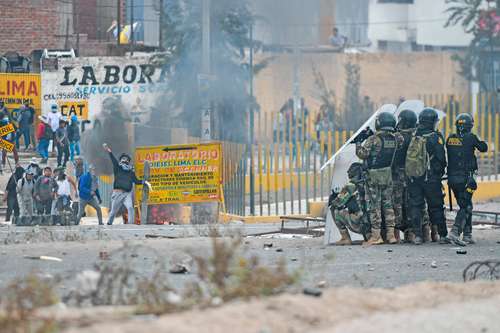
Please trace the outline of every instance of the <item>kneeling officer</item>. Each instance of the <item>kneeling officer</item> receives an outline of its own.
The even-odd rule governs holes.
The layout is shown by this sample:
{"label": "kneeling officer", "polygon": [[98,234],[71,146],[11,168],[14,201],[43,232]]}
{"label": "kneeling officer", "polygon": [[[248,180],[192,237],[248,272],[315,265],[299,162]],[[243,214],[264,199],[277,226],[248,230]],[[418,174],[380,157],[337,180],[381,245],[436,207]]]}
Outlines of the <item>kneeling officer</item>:
{"label": "kneeling officer", "polygon": [[370,221],[366,210],[365,193],[365,181],[363,175],[363,167],[361,163],[353,163],[348,170],[349,181],[338,194],[332,194],[329,205],[334,221],[340,232],[342,238],[334,245],[351,245],[352,243],[349,231],[363,235],[365,239],[369,239],[370,227]]}

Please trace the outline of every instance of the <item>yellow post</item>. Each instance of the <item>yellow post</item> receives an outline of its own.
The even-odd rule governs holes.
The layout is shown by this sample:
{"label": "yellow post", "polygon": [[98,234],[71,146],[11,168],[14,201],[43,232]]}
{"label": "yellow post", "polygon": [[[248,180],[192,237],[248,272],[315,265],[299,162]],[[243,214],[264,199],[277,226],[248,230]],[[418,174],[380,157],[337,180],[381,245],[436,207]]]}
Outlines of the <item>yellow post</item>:
{"label": "yellow post", "polygon": [[334,137],[335,135],[335,145],[337,152],[341,146],[340,141],[339,134],[339,130],[335,130]]}
{"label": "yellow post", "polygon": [[329,159],[333,154],[332,153],[333,148],[332,145],[332,133],[331,128],[328,132],[328,154],[327,158]]}

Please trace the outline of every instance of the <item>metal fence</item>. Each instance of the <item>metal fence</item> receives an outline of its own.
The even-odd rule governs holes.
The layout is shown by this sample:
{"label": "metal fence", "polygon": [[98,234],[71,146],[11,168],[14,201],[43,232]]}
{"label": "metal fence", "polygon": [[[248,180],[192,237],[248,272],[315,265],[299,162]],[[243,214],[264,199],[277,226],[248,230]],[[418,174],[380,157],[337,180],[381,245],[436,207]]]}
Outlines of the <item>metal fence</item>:
{"label": "metal fence", "polygon": [[[240,215],[259,215],[308,214],[308,202],[326,200],[330,192],[332,170],[331,166],[320,172],[320,168],[347,140],[353,134],[352,130],[335,129],[331,121],[318,121],[318,113],[299,112],[296,117],[277,122],[278,114],[262,113],[257,116],[255,131],[256,142],[253,146],[238,144],[224,143],[225,160],[224,187],[227,212]],[[438,125],[445,138],[454,131],[456,116],[463,111],[474,115],[475,123],[474,132],[489,143],[489,152],[478,155],[479,167],[479,175],[484,180],[498,179],[498,154],[500,121],[499,100],[496,94],[480,94],[473,96],[431,95],[418,96],[429,106],[435,107],[446,112],[446,118]]]}

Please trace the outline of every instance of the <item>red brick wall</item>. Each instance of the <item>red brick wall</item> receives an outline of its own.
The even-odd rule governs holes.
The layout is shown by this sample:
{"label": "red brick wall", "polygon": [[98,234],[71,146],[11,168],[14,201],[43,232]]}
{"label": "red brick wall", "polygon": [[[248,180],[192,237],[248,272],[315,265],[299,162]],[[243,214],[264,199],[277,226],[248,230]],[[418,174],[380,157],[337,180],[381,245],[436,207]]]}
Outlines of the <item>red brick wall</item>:
{"label": "red brick wall", "polygon": [[10,51],[16,51],[24,55],[29,55],[33,49],[50,48],[54,48],[58,47],[58,40],[56,36],[59,30],[58,13],[57,5],[55,0],[18,0],[14,1],[4,0],[0,0],[0,6],[1,10],[0,19],[0,54]]}

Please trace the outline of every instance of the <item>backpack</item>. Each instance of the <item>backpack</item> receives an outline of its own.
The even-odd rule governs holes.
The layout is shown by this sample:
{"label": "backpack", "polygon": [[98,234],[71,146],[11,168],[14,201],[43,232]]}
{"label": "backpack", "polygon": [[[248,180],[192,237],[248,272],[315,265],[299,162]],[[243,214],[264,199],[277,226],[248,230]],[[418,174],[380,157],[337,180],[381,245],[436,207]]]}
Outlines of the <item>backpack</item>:
{"label": "backpack", "polygon": [[45,124],[44,127],[43,138],[49,140],[51,140],[53,137],[53,133],[51,128],[49,124]]}
{"label": "backpack", "polygon": [[413,135],[408,147],[405,163],[405,172],[408,177],[413,177],[417,178],[425,175],[430,166],[430,157],[427,151],[426,145],[428,137],[434,133],[432,133],[420,136]]}

